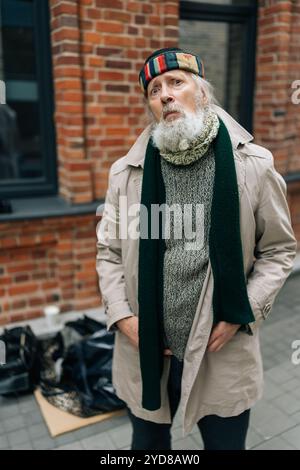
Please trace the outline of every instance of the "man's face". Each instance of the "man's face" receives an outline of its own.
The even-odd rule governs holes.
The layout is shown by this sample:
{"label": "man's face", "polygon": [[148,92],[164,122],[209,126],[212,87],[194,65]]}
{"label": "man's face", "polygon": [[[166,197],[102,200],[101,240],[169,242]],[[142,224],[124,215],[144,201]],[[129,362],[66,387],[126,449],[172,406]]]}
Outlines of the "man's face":
{"label": "man's face", "polygon": [[173,70],[164,73],[152,79],[148,86],[147,92],[148,98],[148,103],[156,121],[170,122],[183,116],[184,112],[191,113],[195,113],[197,108],[197,102],[196,98],[197,92],[197,85],[190,73],[180,70]]}

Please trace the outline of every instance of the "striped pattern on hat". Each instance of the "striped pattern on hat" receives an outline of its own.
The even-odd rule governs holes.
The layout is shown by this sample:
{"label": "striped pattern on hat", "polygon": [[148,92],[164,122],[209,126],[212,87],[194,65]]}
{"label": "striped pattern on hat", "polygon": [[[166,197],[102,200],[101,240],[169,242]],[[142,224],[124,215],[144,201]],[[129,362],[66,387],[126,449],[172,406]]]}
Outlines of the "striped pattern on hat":
{"label": "striped pattern on hat", "polygon": [[139,75],[139,81],[143,92],[146,92],[149,82],[155,77],[167,71],[177,69],[185,70],[196,74],[203,78],[204,78],[204,66],[199,56],[189,53],[172,51],[168,51],[156,56],[151,56],[149,60],[145,64]]}

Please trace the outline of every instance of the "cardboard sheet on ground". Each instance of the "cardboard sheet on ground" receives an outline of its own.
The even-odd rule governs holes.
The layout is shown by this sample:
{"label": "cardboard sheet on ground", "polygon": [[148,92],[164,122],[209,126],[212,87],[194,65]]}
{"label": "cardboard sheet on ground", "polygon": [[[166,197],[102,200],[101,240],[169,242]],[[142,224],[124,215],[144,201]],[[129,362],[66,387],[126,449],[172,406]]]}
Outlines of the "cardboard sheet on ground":
{"label": "cardboard sheet on ground", "polygon": [[38,388],[34,393],[36,399],[47,426],[52,437],[54,437],[80,428],[88,425],[93,424],[118,416],[124,415],[127,412],[124,410],[118,410],[111,412],[105,412],[99,415],[87,418],[81,418],[61,410],[50,404],[43,396]]}

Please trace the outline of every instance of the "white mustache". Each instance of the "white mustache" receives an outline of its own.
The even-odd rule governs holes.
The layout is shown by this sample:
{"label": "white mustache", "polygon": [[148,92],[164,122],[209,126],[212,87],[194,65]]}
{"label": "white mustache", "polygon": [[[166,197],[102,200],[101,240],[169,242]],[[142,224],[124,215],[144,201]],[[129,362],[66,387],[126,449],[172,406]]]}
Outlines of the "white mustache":
{"label": "white mustache", "polygon": [[171,112],[177,112],[183,114],[181,115],[185,115],[185,112],[180,108],[175,105],[169,105],[163,109],[163,117],[165,118],[166,115]]}

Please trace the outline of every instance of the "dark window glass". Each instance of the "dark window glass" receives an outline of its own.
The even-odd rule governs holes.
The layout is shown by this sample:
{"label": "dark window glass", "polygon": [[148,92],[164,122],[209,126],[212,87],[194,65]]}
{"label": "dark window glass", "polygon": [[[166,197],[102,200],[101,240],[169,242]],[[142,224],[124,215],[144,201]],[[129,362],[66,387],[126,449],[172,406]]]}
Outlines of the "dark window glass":
{"label": "dark window glass", "polygon": [[180,46],[200,56],[204,63],[206,79],[214,86],[216,97],[220,103],[235,119],[239,119],[241,80],[242,54],[245,38],[245,28],[240,24],[232,24],[221,22],[212,22],[180,20]]}
{"label": "dark window glass", "polygon": [[34,80],[36,77],[35,44],[34,46],[33,30],[31,28],[17,27],[12,28],[6,27],[2,27],[2,34],[3,60],[5,79],[13,79]]}
{"label": "dark window glass", "polygon": [[55,172],[54,134],[52,118],[52,89],[50,85],[51,77],[51,68],[48,23],[49,19],[48,2],[44,1],[2,0],[0,12],[1,29],[0,34],[0,79],[5,83],[6,95],[6,104],[0,105],[0,196],[18,196],[40,194],[50,194],[55,192]]}
{"label": "dark window glass", "polygon": [[248,130],[252,132],[253,98],[254,90],[257,2],[253,0],[218,0],[206,2],[205,1],[180,1],[180,45],[183,49],[190,50],[200,56],[204,63],[205,77],[213,86],[215,90],[215,95],[221,106]]}

